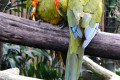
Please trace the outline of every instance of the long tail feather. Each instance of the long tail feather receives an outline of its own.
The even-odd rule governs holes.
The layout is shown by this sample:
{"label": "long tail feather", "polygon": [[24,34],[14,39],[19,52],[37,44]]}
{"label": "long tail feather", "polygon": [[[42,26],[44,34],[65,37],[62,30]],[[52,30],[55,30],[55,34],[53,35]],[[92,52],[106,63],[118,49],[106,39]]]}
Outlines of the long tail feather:
{"label": "long tail feather", "polygon": [[77,51],[77,53],[71,53],[71,51],[70,46],[67,54],[66,70],[65,76],[65,80],[78,80],[79,76],[79,75],[81,71],[80,72],[82,65],[82,60],[84,53],[84,48],[83,50],[82,46],[80,46]]}

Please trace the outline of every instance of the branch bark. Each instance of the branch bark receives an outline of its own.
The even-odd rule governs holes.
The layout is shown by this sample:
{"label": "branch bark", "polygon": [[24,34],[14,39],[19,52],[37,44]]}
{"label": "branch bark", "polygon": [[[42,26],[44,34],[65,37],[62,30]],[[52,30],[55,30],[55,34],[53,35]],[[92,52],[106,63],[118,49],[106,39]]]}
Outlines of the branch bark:
{"label": "branch bark", "polygon": [[[69,42],[69,34],[68,27],[64,28],[65,29],[60,29],[59,26],[55,25],[52,25],[47,23],[41,22],[39,25],[38,22],[29,20],[22,18],[6,14],[2,13],[0,13],[0,41],[5,42],[13,43],[16,44],[23,45],[40,48],[45,49],[56,50],[60,51],[67,52],[67,50]],[[85,54],[89,55],[102,57],[107,58],[116,59],[120,59],[120,36],[119,34],[115,34],[98,31],[96,35],[88,46],[85,51]]]}
{"label": "branch bark", "polygon": [[0,72],[11,73],[12,74],[19,75],[20,72],[18,68],[10,68],[12,69],[8,69],[1,71]]}
{"label": "branch bark", "polygon": [[19,75],[19,71],[20,72],[18,68],[13,68],[11,69],[0,71],[0,80],[42,80],[44,79],[40,79],[29,77],[27,77]]}
{"label": "branch bark", "polygon": [[94,72],[103,78],[105,79],[103,80],[120,80],[120,76],[119,76],[112,72],[102,67],[94,62],[90,59],[88,57],[84,56],[83,59],[83,66],[84,66],[88,69]]}

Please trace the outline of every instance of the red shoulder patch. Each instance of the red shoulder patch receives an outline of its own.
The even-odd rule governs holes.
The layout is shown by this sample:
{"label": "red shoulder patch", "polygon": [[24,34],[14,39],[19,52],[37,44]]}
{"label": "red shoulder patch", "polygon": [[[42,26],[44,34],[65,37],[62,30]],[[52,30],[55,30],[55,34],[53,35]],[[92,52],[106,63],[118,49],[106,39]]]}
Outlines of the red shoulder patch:
{"label": "red shoulder patch", "polygon": [[34,0],[35,3],[38,3],[38,0]]}
{"label": "red shoulder patch", "polygon": [[58,3],[61,1],[59,0],[53,0],[55,1],[56,9],[59,10],[60,9],[58,5]]}

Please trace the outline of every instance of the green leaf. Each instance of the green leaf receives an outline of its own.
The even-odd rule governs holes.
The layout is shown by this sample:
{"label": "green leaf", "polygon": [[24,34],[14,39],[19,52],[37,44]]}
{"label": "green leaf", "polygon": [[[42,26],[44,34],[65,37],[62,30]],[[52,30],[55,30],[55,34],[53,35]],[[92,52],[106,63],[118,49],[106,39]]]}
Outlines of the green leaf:
{"label": "green leaf", "polygon": [[22,12],[18,9],[16,9],[12,8],[14,9],[10,9],[16,12]]}
{"label": "green leaf", "polygon": [[9,46],[8,51],[9,53],[20,54],[21,54],[20,51],[20,47],[17,45],[13,45],[15,46]]}
{"label": "green leaf", "polygon": [[37,61],[36,64],[36,68],[35,72],[36,78],[37,78],[41,79],[42,77],[40,67],[40,63],[39,65]]}
{"label": "green leaf", "polygon": [[117,0],[111,0],[110,2],[110,6],[118,5],[117,4]]}
{"label": "green leaf", "polygon": [[13,58],[10,58],[9,61],[12,68],[16,67],[16,66],[15,62]]}
{"label": "green leaf", "polygon": [[42,56],[44,55],[39,52],[40,51],[35,50],[29,50],[36,55],[41,57]]}
{"label": "green leaf", "polygon": [[57,64],[58,60],[58,58],[56,56],[55,58],[52,62],[52,67],[53,67]]}
{"label": "green leaf", "polygon": [[85,77],[80,76],[78,80],[88,80],[84,78]]}
{"label": "green leaf", "polygon": [[60,71],[58,74],[59,79],[61,76],[62,78],[62,75]]}
{"label": "green leaf", "polygon": [[4,44],[3,47],[3,55],[7,54],[9,46],[6,44]]}
{"label": "green leaf", "polygon": [[16,12],[20,12],[20,10],[18,9],[12,8],[8,8],[6,11],[6,12],[12,10]]}
{"label": "green leaf", "polygon": [[46,58],[51,61],[52,59],[50,55],[46,52],[46,50],[41,49],[37,50]]}
{"label": "green leaf", "polygon": [[23,67],[22,70],[21,75],[23,72],[24,76],[28,76],[26,71]]}
{"label": "green leaf", "polygon": [[17,7],[18,6],[19,7],[26,8],[26,4],[24,3],[25,4],[20,4],[12,6],[13,7]]}
{"label": "green leaf", "polygon": [[19,64],[22,59],[23,61],[23,57],[21,56],[14,56],[16,61],[17,61]]}
{"label": "green leaf", "polygon": [[22,50],[25,50],[26,48],[26,46],[20,46],[21,51]]}
{"label": "green leaf", "polygon": [[28,61],[25,61],[25,67],[29,70],[30,69],[30,65]]}
{"label": "green leaf", "polygon": [[33,64],[30,64],[30,68],[28,72],[28,74],[30,77],[34,77],[34,74],[35,68]]}
{"label": "green leaf", "polygon": [[9,48],[18,50],[19,51],[20,50],[20,46],[18,45],[12,45],[14,46],[9,46]]}
{"label": "green leaf", "polygon": [[42,78],[45,79],[49,73],[47,71],[44,64],[43,64],[41,61],[39,66],[42,76]]}
{"label": "green leaf", "polygon": [[120,76],[120,71],[117,71],[116,74]]}
{"label": "green leaf", "polygon": [[33,53],[32,55],[31,51],[25,51],[23,52],[29,56],[29,57],[34,58]]}
{"label": "green leaf", "polygon": [[20,2],[25,1],[27,0],[15,0],[15,2]]}

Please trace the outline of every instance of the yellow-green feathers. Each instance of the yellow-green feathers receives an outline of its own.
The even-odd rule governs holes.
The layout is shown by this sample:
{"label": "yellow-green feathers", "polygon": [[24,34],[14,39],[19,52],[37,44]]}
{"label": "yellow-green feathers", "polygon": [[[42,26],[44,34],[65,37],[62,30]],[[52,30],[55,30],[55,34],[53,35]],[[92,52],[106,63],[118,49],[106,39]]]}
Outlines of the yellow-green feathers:
{"label": "yellow-green feathers", "polygon": [[66,69],[65,80],[78,80],[80,72],[80,71],[82,64],[82,58],[84,54],[84,50],[90,42],[95,35],[102,15],[102,1],[100,0],[69,0],[68,2],[67,13],[67,17],[69,26],[70,34],[70,38],[69,47],[67,55]]}
{"label": "yellow-green feathers", "polygon": [[[37,3],[36,11],[34,17],[35,15],[36,20],[42,19],[42,20],[51,24],[56,24],[63,23],[63,18],[58,12],[56,9],[56,6],[54,1],[56,0],[38,0],[38,5]],[[26,5],[27,3],[26,7],[29,8],[32,3],[32,1],[31,0],[27,0]],[[66,5],[65,3],[64,6],[66,6],[66,7],[62,8],[62,9],[64,13],[67,7]],[[63,7],[63,4],[62,6],[60,7]],[[64,0],[66,1],[68,0]]]}
{"label": "yellow-green feathers", "polygon": [[31,0],[27,0],[26,3],[26,8],[29,8],[32,3],[32,1]]}
{"label": "yellow-green feathers", "polygon": [[89,0],[89,1],[84,7],[83,11],[86,13],[90,13],[92,17],[91,24],[91,25],[93,28],[96,22],[100,22],[100,21],[102,14],[102,1],[100,0]]}
{"label": "yellow-green feathers", "polygon": [[54,1],[55,0],[38,0],[39,3],[37,9],[36,15],[38,19],[41,19],[49,23],[54,24],[59,24],[57,23],[61,22],[62,18],[60,14],[57,12],[56,7]]}

